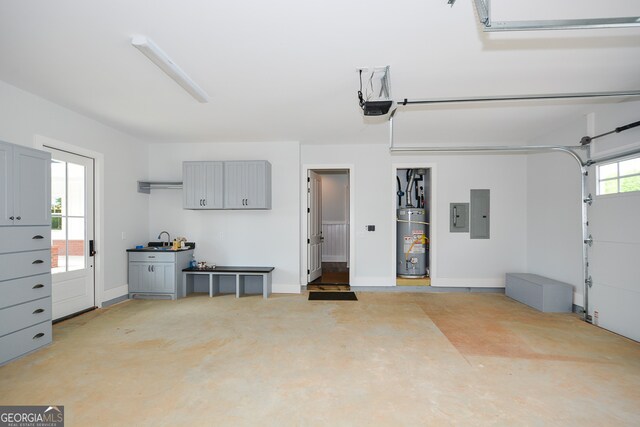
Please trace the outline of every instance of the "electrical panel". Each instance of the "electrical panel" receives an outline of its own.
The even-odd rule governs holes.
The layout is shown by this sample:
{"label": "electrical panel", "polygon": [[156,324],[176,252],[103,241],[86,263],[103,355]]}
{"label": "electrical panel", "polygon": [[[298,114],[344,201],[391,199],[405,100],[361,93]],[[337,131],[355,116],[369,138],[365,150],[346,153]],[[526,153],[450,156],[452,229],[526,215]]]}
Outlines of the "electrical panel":
{"label": "electrical panel", "polygon": [[486,189],[472,189],[470,192],[470,239],[490,239],[490,190]]}
{"label": "electrical panel", "polygon": [[450,232],[469,232],[469,203],[450,203]]}

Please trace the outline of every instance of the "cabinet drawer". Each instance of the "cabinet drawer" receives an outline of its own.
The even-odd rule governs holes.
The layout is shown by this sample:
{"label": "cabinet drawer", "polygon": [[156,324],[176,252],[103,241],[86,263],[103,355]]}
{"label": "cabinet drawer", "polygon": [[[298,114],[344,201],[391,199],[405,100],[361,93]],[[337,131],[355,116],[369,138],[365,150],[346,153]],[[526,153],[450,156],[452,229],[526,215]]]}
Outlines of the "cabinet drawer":
{"label": "cabinet drawer", "polygon": [[13,332],[51,319],[52,302],[50,297],[13,306],[0,310],[0,337]]}
{"label": "cabinet drawer", "polygon": [[6,254],[0,254],[0,281],[22,277],[35,275],[49,273],[51,269],[51,262],[50,249],[46,250],[42,250],[29,252]]}
{"label": "cabinet drawer", "polygon": [[8,361],[52,342],[52,321],[48,321],[5,336],[0,338],[0,364]]}
{"label": "cabinet drawer", "polygon": [[0,245],[0,253],[27,251],[49,249],[51,245],[51,233],[50,226],[32,226],[30,227],[0,227],[0,241],[3,245]]}
{"label": "cabinet drawer", "polygon": [[51,274],[44,274],[42,275],[34,276],[18,279],[0,282],[0,309],[10,306],[34,300],[51,296]]}
{"label": "cabinet drawer", "polygon": [[129,252],[129,261],[138,262],[175,262],[175,253],[171,253],[156,251],[158,252]]}

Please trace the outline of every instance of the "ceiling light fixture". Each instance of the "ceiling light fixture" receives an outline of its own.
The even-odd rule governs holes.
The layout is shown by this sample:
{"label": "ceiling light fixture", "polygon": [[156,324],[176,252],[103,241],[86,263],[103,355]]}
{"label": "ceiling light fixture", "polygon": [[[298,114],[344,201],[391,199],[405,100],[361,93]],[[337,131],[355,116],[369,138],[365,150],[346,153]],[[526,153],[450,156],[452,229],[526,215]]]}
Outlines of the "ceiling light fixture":
{"label": "ceiling light fixture", "polygon": [[176,64],[150,39],[145,36],[136,35],[132,37],[131,44],[146,56],[193,97],[201,103],[208,103],[209,97],[205,91],[201,88]]}

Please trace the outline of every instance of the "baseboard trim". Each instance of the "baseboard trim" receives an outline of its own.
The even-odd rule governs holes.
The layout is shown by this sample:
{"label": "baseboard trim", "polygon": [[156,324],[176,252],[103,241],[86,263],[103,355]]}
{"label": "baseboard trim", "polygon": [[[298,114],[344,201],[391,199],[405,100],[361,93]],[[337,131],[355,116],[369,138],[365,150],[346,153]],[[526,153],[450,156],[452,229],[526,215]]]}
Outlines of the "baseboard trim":
{"label": "baseboard trim", "polygon": [[368,292],[372,292],[409,293],[497,293],[504,294],[505,289],[501,287],[444,287],[422,286],[355,286],[351,285],[351,291]]}
{"label": "baseboard trim", "polygon": [[128,285],[127,284],[103,291],[102,296],[102,302],[98,307],[105,307],[109,305],[113,305],[115,302],[111,302],[114,300],[118,300],[116,302],[120,302],[119,299],[123,297],[128,298]]}
{"label": "baseboard trim", "polygon": [[128,300],[128,293],[124,295],[111,299],[102,303],[102,308],[105,308],[124,301]]}
{"label": "baseboard trim", "polygon": [[300,294],[301,292],[301,286],[299,285],[276,284],[272,284],[272,293],[294,294]]}

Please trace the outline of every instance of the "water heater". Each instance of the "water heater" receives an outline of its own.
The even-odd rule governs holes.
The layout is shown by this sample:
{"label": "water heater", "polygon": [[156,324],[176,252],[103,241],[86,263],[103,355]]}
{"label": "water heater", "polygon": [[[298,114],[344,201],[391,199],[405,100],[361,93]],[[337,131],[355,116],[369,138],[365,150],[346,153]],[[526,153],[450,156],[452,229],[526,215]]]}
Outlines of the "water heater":
{"label": "water heater", "polygon": [[428,229],[427,218],[425,209],[419,208],[408,208],[401,208],[397,210],[397,276],[405,278],[422,278],[427,276],[428,260]]}

